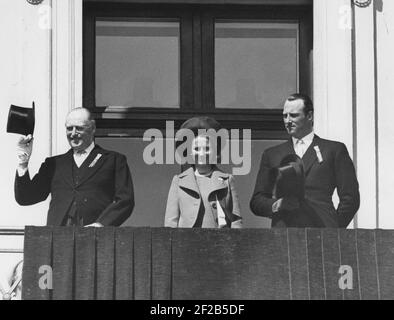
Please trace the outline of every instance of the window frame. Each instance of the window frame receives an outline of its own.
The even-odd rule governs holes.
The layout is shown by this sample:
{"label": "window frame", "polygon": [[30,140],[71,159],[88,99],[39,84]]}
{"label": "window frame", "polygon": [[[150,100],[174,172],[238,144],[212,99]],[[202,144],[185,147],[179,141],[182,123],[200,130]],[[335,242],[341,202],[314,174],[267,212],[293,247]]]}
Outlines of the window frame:
{"label": "window frame", "polygon": [[[145,4],[84,2],[83,61],[83,105],[92,111],[97,123],[97,136],[106,137],[142,137],[146,129],[156,128],[164,132],[167,120],[175,120],[175,128],[179,128],[182,122],[191,117],[201,115],[213,117],[228,129],[252,129],[252,139],[282,140],[288,138],[283,126],[282,111],[277,109],[233,109],[215,108],[215,19],[230,19],[280,21],[299,21],[299,91],[310,93],[312,84],[310,70],[310,60],[309,53],[313,47],[313,11],[311,5],[250,5],[246,6],[234,5],[211,5]],[[112,108],[95,105],[95,49],[95,25],[96,17],[119,17],[178,18],[180,22],[180,108],[136,108],[132,107]]]}

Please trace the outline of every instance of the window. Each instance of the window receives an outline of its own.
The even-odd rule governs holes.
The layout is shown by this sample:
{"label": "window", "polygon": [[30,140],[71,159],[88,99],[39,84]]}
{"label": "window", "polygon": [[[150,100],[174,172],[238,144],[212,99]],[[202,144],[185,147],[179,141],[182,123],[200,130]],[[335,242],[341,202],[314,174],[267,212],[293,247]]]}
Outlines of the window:
{"label": "window", "polygon": [[96,82],[95,100],[97,106],[112,106],[156,108],[166,107],[171,108],[180,108],[179,91],[179,38],[180,30],[179,21],[175,19],[127,19],[103,18],[97,17],[95,30],[96,34]]}
{"label": "window", "polygon": [[228,5],[165,5],[100,3],[84,2],[84,105],[92,110],[97,119],[99,136],[141,136],[147,128],[165,129],[165,120],[174,120],[177,127],[186,119],[198,115],[212,116],[228,128],[249,128],[253,130],[253,138],[280,139],[287,136],[283,129],[281,111],[284,100],[289,94],[300,91],[310,93],[310,55],[312,48],[312,21],[311,5],[284,6],[250,5],[246,6]]}
{"label": "window", "polygon": [[283,98],[298,91],[298,37],[299,31],[297,22],[262,22],[258,21],[218,20],[215,24],[215,104],[216,108],[248,109],[282,109]]}

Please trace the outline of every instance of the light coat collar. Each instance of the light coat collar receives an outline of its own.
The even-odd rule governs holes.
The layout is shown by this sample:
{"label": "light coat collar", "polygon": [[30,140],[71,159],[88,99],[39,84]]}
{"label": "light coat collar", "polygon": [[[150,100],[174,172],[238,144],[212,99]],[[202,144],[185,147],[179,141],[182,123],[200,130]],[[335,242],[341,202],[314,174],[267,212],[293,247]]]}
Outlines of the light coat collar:
{"label": "light coat collar", "polygon": [[[179,185],[180,187],[194,191],[196,194],[200,195],[199,186],[198,188],[193,166],[187,170],[179,175]],[[210,183],[208,194],[222,189],[226,189],[228,187],[226,182],[229,178],[229,174],[225,173],[221,171],[216,167],[215,167],[211,177],[211,185]]]}

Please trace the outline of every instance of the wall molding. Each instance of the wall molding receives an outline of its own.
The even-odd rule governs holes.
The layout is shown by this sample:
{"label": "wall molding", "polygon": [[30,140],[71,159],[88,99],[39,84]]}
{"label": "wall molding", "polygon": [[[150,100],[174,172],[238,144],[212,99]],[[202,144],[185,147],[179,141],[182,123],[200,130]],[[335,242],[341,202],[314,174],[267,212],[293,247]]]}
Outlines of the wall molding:
{"label": "wall molding", "polygon": [[52,154],[56,154],[64,152],[68,149],[68,144],[65,137],[64,124],[65,118],[68,112],[74,108],[82,106],[82,22],[83,16],[82,5],[82,1],[78,0],[70,0],[56,1],[52,0],[52,147]]}
{"label": "wall molding", "polygon": [[354,6],[354,16],[355,36],[354,49],[355,67],[357,71],[355,77],[355,91],[357,102],[356,108],[357,116],[355,125],[357,129],[356,134],[358,177],[360,185],[361,205],[358,216],[359,227],[366,228],[379,228],[378,195],[378,190],[377,186],[378,180],[377,154],[376,150],[377,142],[377,115],[376,104],[377,100],[376,93],[376,71],[375,58],[376,54],[375,41],[375,8],[372,6],[362,8]]}
{"label": "wall molding", "polygon": [[[353,126],[354,124],[353,101],[353,75],[352,38],[352,4],[351,0],[314,0],[314,27],[313,86],[315,110],[315,132],[325,138],[342,142],[346,145],[351,156],[356,163],[357,160],[355,150]],[[334,200],[338,201],[337,196]]]}

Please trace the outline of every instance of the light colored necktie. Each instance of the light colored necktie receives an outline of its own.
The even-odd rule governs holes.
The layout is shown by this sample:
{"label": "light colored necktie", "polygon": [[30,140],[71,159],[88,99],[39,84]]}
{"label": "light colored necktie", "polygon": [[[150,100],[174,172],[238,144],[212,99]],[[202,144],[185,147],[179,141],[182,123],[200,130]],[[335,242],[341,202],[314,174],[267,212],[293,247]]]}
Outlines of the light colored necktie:
{"label": "light colored necktie", "polygon": [[301,139],[299,139],[296,144],[297,144],[297,152],[296,152],[299,157],[302,158],[304,156],[305,152],[305,146],[306,146],[304,141]]}

